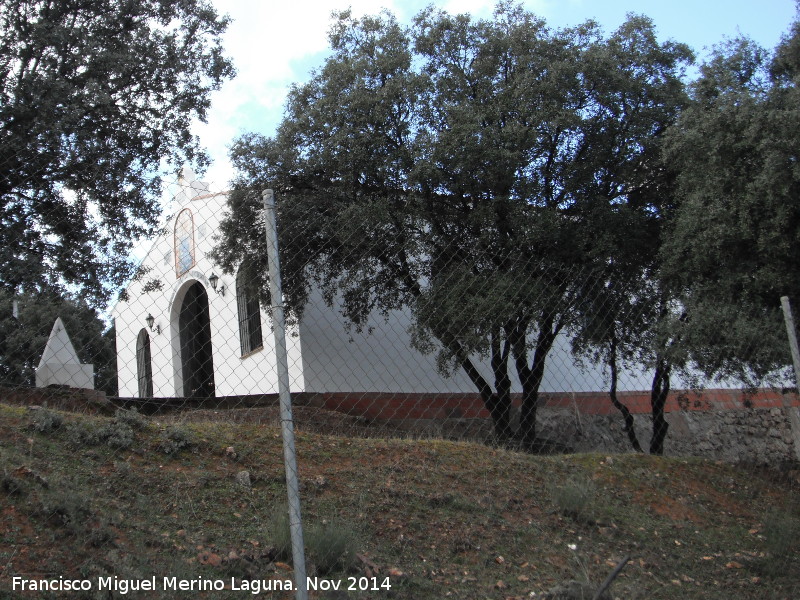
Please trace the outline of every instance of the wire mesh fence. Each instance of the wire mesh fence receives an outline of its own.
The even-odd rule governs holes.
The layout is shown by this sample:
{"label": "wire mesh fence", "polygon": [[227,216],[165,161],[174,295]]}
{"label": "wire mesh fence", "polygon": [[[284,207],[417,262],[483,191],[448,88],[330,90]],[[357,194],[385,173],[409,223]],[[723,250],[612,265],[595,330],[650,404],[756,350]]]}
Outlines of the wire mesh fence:
{"label": "wire mesh fence", "polygon": [[[283,301],[275,303],[260,189],[213,190],[186,170],[172,185],[163,228],[141,248],[138,271],[104,315],[75,298],[59,298],[25,289],[3,292],[2,389],[3,538],[0,547],[0,592],[12,597],[77,590],[75,597],[173,597],[182,591],[216,597],[488,598],[797,597],[798,583],[800,408],[780,301],[770,313],[729,316],[730,331],[693,318],[692,300],[661,282],[646,260],[588,253],[582,240],[549,256],[475,222],[450,221],[451,230],[412,211],[401,225],[376,202],[336,208],[325,198],[298,204],[277,199]],[[285,359],[291,411],[279,401],[281,342],[275,337],[278,307],[285,311]],[[300,511],[287,509],[287,487],[302,507],[304,541],[297,550]],[[604,592],[600,583],[619,565],[622,569]],[[284,454],[288,424],[295,448]]]}

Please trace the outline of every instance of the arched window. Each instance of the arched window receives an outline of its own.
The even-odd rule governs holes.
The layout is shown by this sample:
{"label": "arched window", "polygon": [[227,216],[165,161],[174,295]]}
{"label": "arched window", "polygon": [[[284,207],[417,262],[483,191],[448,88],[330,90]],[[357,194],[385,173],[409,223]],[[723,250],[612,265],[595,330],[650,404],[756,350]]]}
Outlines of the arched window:
{"label": "arched window", "polygon": [[153,398],[153,392],[152,367],[151,358],[150,339],[147,330],[143,328],[139,333],[137,339],[136,355],[138,388],[138,396],[141,398]]}
{"label": "arched window", "polygon": [[236,288],[240,339],[241,355],[244,356],[263,347],[259,300],[258,299],[258,284],[251,263],[247,262],[240,266],[236,279]]}
{"label": "arched window", "polygon": [[195,262],[194,227],[192,212],[188,209],[184,209],[179,214],[175,222],[174,241],[174,250],[176,265],[176,275],[179,277],[188,271],[194,266]]}

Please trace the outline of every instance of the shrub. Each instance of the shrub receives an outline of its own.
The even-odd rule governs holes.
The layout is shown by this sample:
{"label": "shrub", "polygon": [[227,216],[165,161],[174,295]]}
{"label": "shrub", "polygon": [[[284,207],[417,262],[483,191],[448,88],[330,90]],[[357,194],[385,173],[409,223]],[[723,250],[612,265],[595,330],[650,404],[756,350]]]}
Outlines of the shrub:
{"label": "shrub", "polygon": [[588,522],[592,521],[590,514],[596,491],[594,482],[586,477],[572,477],[562,485],[555,488],[552,493],[554,503],[556,508],[560,513],[577,521]]}
{"label": "shrub", "polygon": [[114,421],[100,428],[100,434],[105,443],[112,448],[120,450],[126,450],[133,446],[135,439],[135,435],[133,430],[126,422]]}
{"label": "shrub", "polygon": [[271,543],[274,546],[276,558],[282,560],[290,560],[292,556],[292,551],[290,525],[288,513],[288,509],[284,505],[281,509],[276,509],[271,516],[268,530]]}
{"label": "shrub", "polygon": [[763,532],[767,554],[764,564],[764,570],[771,575],[777,575],[783,572],[786,566],[786,562],[800,546],[800,519],[785,511],[774,510],[765,517]]}
{"label": "shrub", "polygon": [[315,523],[309,526],[305,536],[305,542],[309,555],[315,565],[319,575],[326,575],[333,572],[346,571],[353,565],[357,547],[357,536],[352,528],[343,522]]}
{"label": "shrub", "polygon": [[26,487],[23,481],[20,479],[11,475],[4,471],[2,475],[0,475],[0,492],[1,492],[9,496],[20,496],[24,495],[26,491]]}
{"label": "shrub", "polygon": [[130,410],[122,409],[118,409],[115,414],[115,421],[126,425],[134,430],[143,430],[147,428],[149,424],[148,418],[138,412],[138,411],[135,407]]}
{"label": "shrub", "polygon": [[[357,548],[358,537],[353,528],[345,523],[336,521],[309,524],[304,526],[304,541],[308,557],[314,564],[319,575],[324,575],[339,571],[346,571],[353,565]],[[292,550],[290,524],[287,507],[283,506],[272,513],[269,529],[270,540],[275,550],[276,558],[282,560],[290,560],[292,556]]]}
{"label": "shrub", "polygon": [[69,424],[67,428],[67,438],[73,445],[81,445],[94,446],[106,444],[112,448],[120,450],[126,450],[133,446],[136,438],[133,429],[126,423],[115,420],[100,426],[96,425],[90,422],[79,422]]}
{"label": "shrub", "polygon": [[36,431],[43,434],[51,432],[61,427],[63,423],[63,418],[60,414],[45,408],[42,408],[35,411],[31,420],[31,427]]}
{"label": "shrub", "polygon": [[188,430],[180,426],[169,426],[162,434],[161,439],[158,445],[158,449],[166,454],[171,455],[176,454],[182,450],[191,447],[192,443],[192,435]]}
{"label": "shrub", "polygon": [[130,477],[133,471],[133,470],[129,462],[123,461],[114,461],[115,474],[118,478],[123,479]]}
{"label": "shrub", "polygon": [[52,523],[65,526],[76,534],[84,526],[91,515],[90,503],[88,498],[84,495],[66,487],[61,483],[57,483],[40,496],[40,505],[37,512],[46,519]]}

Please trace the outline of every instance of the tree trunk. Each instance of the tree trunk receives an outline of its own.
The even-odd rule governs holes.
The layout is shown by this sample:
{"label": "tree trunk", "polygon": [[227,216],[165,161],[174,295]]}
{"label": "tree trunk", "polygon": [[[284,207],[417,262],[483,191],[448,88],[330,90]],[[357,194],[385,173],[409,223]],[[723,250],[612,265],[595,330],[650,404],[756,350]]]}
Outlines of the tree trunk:
{"label": "tree trunk", "polygon": [[438,339],[446,346],[457,359],[464,372],[477,389],[486,408],[492,414],[492,407],[495,403],[493,391],[490,384],[486,380],[480,373],[464,350],[463,347],[456,337],[445,330],[437,334]]}
{"label": "tree trunk", "polygon": [[[453,334],[445,327],[433,334],[452,354],[456,359],[464,372],[476,388],[481,397],[483,404],[490,414],[495,430],[499,434],[510,429],[509,413],[510,409],[510,383],[508,396],[505,400],[501,394],[495,394],[489,383],[482,375],[470,358],[457,336]],[[412,277],[407,258],[403,252],[401,263],[400,275],[408,291],[415,299],[419,299],[422,294],[418,281]],[[508,402],[508,408],[504,408],[504,402]],[[398,227],[398,232],[402,229]]]}
{"label": "tree trunk", "polygon": [[[492,407],[495,403],[493,390],[490,385],[477,369],[469,358],[465,358],[461,360],[461,367],[478,390],[485,407],[492,413]],[[494,426],[497,427],[497,422]]]}
{"label": "tree trunk", "polygon": [[638,440],[634,426],[634,419],[629,409],[623,403],[618,400],[617,395],[618,372],[617,367],[617,340],[616,335],[612,335],[610,342],[610,350],[608,362],[610,368],[611,376],[609,394],[612,404],[622,413],[624,420],[624,430],[627,434],[630,442],[636,452],[644,452]]}
{"label": "tree trunk", "polygon": [[522,402],[520,414],[520,425],[517,434],[525,448],[532,450],[537,450],[536,423],[536,414],[539,389],[543,378],[546,358],[553,344],[556,334],[553,330],[554,318],[548,315],[539,322],[539,330],[534,351],[532,364],[528,367],[525,334],[527,327],[517,327],[514,346],[515,364],[522,387]]}
{"label": "tree trunk", "polygon": [[511,405],[511,381],[508,372],[508,361],[510,344],[507,339],[501,346],[499,330],[492,333],[491,348],[491,364],[495,380],[496,394],[492,395],[490,403],[486,406],[490,413],[498,440],[505,441],[511,438],[513,433],[511,429],[510,415]]}
{"label": "tree trunk", "polygon": [[666,402],[670,389],[670,364],[666,359],[660,358],[657,362],[651,392],[651,402],[653,429],[653,433],[650,446],[650,453],[654,455],[662,455],[664,448],[664,441],[667,435],[669,425],[664,416],[664,410]]}

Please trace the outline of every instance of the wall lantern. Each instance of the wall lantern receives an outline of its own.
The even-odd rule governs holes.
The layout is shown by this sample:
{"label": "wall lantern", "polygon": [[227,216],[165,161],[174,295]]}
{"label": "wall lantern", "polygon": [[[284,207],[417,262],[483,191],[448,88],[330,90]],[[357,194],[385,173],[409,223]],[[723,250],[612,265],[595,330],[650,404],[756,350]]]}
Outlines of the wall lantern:
{"label": "wall lantern", "polygon": [[161,330],[160,325],[155,325],[155,329],[154,331],[154,326],[155,318],[151,315],[153,314],[148,313],[148,315],[145,320],[150,330],[156,332],[156,334],[160,334]]}
{"label": "wall lantern", "polygon": [[217,289],[219,278],[216,274],[212,272],[212,273],[209,277],[209,282],[213,290],[218,291],[216,292],[224,297],[225,293],[225,285],[223,284]]}

